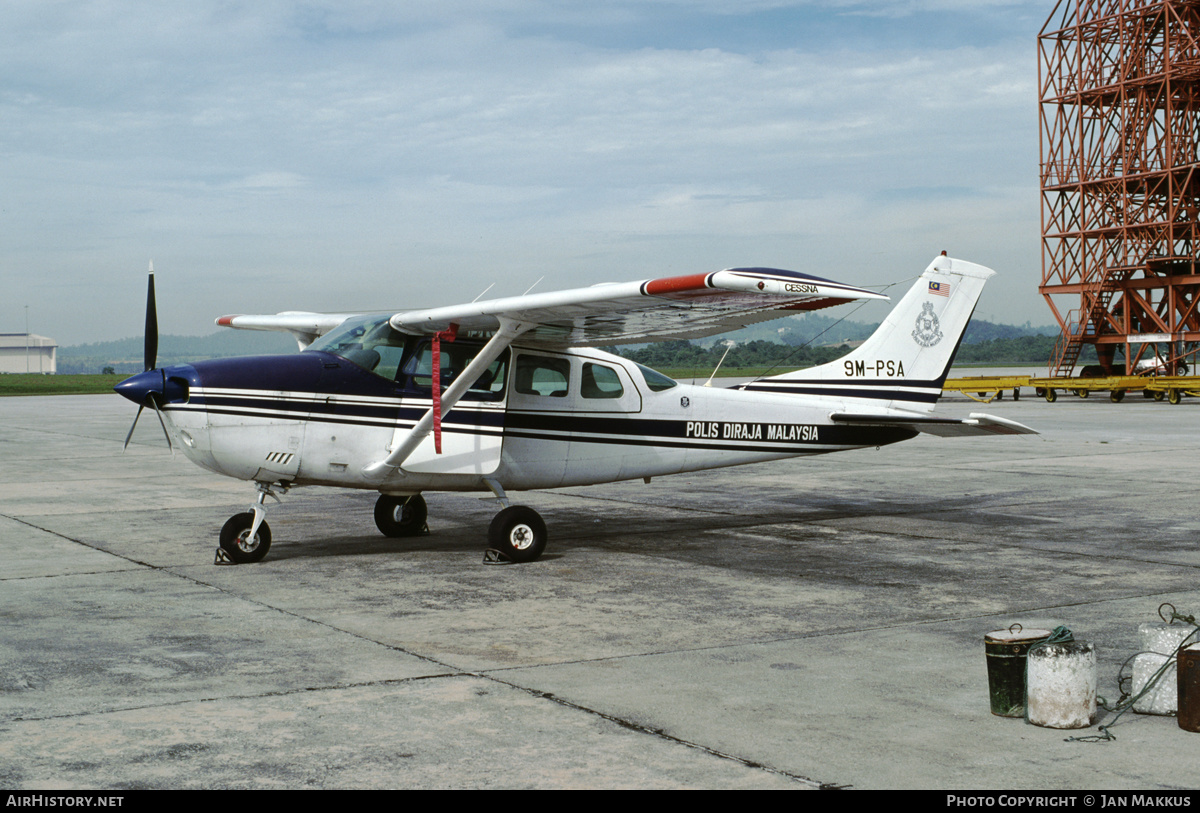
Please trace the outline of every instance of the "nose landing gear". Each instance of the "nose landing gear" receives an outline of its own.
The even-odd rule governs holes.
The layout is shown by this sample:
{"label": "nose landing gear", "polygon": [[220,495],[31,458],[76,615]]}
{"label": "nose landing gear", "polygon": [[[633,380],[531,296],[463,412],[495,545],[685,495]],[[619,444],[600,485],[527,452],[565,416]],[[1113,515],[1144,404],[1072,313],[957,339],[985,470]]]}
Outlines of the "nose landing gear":
{"label": "nose landing gear", "polygon": [[[269,527],[265,521],[266,512],[265,501],[267,495],[281,503],[278,496],[271,489],[271,483],[256,483],[259,495],[256,503],[250,506],[250,511],[234,515],[222,527],[215,564],[243,564],[261,561],[266,556],[271,544],[271,535]],[[280,487],[286,492],[288,485],[280,483]]]}

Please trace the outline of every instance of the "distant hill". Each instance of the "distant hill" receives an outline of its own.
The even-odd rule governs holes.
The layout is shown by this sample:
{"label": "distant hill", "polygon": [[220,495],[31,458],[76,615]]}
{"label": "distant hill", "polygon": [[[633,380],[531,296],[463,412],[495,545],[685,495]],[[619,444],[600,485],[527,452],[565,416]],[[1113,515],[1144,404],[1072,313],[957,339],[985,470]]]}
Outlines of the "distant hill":
{"label": "distant hill", "polygon": [[[878,325],[837,319],[819,314],[809,314],[757,325],[694,342],[673,342],[620,348],[621,354],[652,366],[677,367],[689,364],[710,365],[710,353],[724,353],[724,347],[714,348],[720,342],[731,340],[744,349],[732,351],[726,363],[731,366],[770,364],[785,358],[790,365],[821,363],[844,354],[843,344],[859,342],[871,335]],[[158,362],[160,366],[236,356],[296,353],[298,344],[287,334],[267,331],[223,330],[204,337],[169,335],[160,336]],[[1013,326],[974,320],[969,325],[958,357],[960,361],[1046,362],[1058,327]],[[143,370],[143,339],[138,337],[58,348],[58,372],[65,374],[100,373],[106,366],[126,375]]]}
{"label": "distant hill", "polygon": [[[263,331],[223,330],[205,337],[169,335],[160,335],[157,361],[160,366],[187,363],[205,359],[252,355],[296,353],[298,349],[297,343],[289,334]],[[101,373],[105,367],[112,367],[117,373],[135,373],[143,370],[144,342],[141,337],[113,341],[60,347],[57,356],[57,369],[60,374],[80,374]]]}
{"label": "distant hill", "polygon": [[[706,348],[726,340],[744,343],[755,341],[765,341],[796,346],[811,345],[815,347],[840,345],[844,343],[865,340],[878,327],[878,323],[868,323],[836,318],[822,314],[812,313],[755,325],[725,334],[698,340],[698,344]],[[1013,339],[1025,336],[1057,336],[1060,332],[1057,326],[1032,326],[1028,322],[1023,326],[1004,325],[977,319],[970,321],[963,344],[972,344],[997,339]]]}

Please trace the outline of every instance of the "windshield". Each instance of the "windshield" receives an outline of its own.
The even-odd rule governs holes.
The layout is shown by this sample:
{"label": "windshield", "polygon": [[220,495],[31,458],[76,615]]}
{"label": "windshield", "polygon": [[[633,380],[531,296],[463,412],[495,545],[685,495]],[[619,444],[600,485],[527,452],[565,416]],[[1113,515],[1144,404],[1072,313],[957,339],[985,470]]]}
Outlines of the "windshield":
{"label": "windshield", "polygon": [[405,344],[409,337],[392,329],[388,321],[391,315],[375,315],[351,318],[334,330],[316,340],[307,350],[328,352],[339,356],[365,369],[390,380],[395,378],[404,350]]}

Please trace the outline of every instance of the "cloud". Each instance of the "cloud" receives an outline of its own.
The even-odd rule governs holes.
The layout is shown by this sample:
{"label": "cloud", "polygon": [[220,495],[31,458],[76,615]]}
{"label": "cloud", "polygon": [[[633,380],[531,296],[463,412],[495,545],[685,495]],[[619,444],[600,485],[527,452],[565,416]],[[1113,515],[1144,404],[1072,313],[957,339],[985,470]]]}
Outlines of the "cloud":
{"label": "cloud", "polygon": [[[453,292],[478,290],[500,275],[536,279],[549,268],[555,285],[751,263],[791,266],[896,247],[897,266],[919,262],[980,222],[1005,237],[971,242],[984,254],[970,259],[1027,266],[1037,258],[1035,25],[1024,40],[1008,40],[1009,18],[1036,14],[1034,3],[865,2],[623,2],[592,4],[523,0],[398,3],[370,2],[143,3],[17,2],[0,5],[0,160],[0,271],[41,268],[80,288],[136,289],[151,255],[166,285],[173,272],[187,281],[189,307],[175,316],[178,332],[209,332],[212,317],[229,309],[353,308],[453,301]],[[62,319],[39,330],[66,343],[126,335],[137,329],[137,296],[99,308],[96,295],[49,297],[23,286],[6,298]],[[860,16],[870,8],[890,15],[887,26]],[[448,283],[441,292],[427,288],[431,277]],[[1033,229],[1017,246],[1009,237]]]}

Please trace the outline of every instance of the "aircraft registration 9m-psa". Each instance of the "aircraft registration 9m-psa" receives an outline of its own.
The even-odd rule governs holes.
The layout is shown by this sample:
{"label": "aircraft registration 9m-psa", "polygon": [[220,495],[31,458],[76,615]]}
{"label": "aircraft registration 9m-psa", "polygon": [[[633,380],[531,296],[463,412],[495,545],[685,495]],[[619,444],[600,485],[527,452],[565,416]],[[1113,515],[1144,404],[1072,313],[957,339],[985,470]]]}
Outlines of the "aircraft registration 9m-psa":
{"label": "aircraft registration 9m-psa", "polygon": [[547,541],[546,524],[534,509],[510,503],[508,493],[651,477],[892,444],[918,435],[1031,434],[1033,429],[1001,418],[974,413],[964,420],[931,416],[956,351],[991,269],[943,255],[934,260],[871,337],[842,359],[805,370],[766,377],[731,388],[684,385],[634,362],[592,347],[714,335],[755,323],[862,299],[888,299],[880,293],[801,273],[767,268],[736,268],[710,273],[613,284],[405,312],[329,314],[303,312],[219,317],[217,323],[231,328],[285,331],[295,336],[302,351],[293,355],[229,358],[158,368],[153,272],[148,287],[145,371],[117,385],[117,393],[156,412],[169,442],[206,470],[256,483],[258,500],[224,524],[219,545],[234,563],[258,562],[270,548],[265,498],[301,485],[321,485],[378,491],[375,523],[387,536],[421,535],[426,527],[425,491],[491,492],[503,506],[490,524],[487,543],[505,559],[526,563],[541,556]]}

